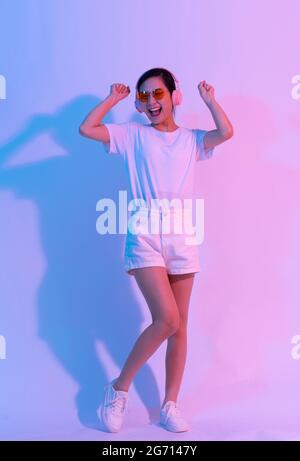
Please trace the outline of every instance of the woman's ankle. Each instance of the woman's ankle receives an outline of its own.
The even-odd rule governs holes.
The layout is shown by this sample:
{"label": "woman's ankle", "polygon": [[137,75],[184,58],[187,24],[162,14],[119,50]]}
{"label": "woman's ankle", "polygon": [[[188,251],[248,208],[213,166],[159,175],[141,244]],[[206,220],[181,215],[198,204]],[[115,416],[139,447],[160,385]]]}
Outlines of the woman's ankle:
{"label": "woman's ankle", "polygon": [[128,384],[127,386],[123,384],[123,383],[118,380],[120,379],[116,379],[114,383],[113,384],[113,388],[118,391],[123,391],[128,392],[129,388]]}
{"label": "woman's ankle", "polygon": [[161,404],[161,409],[168,401],[172,401],[176,403],[177,399],[176,401],[176,398],[165,398],[163,401],[162,406]]}

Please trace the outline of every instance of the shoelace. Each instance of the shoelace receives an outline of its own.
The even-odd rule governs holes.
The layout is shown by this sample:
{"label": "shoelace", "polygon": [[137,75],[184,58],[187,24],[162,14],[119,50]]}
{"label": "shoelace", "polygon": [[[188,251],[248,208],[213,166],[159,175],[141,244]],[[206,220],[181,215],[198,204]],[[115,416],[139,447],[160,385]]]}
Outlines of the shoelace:
{"label": "shoelace", "polygon": [[106,406],[111,406],[112,408],[112,412],[116,414],[117,414],[124,411],[126,407],[126,398],[124,397],[117,397],[109,402]]}
{"label": "shoelace", "polygon": [[177,406],[176,404],[174,405],[170,405],[166,413],[167,417],[171,417],[175,416],[177,418],[175,419],[179,419],[183,421],[185,420],[181,414],[180,410]]}

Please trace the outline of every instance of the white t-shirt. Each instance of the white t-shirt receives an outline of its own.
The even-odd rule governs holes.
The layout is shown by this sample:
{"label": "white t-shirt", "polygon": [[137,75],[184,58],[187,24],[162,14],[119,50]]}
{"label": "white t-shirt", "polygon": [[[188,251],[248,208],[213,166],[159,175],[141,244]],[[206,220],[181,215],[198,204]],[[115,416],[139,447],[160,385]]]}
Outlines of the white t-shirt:
{"label": "white t-shirt", "polygon": [[110,143],[103,143],[108,154],[118,154],[122,156],[125,162],[127,177],[129,181],[129,201],[133,199],[144,200],[147,206],[151,206],[151,199],[166,199],[171,200],[175,198],[182,200],[193,197],[195,162],[201,160],[209,159],[213,154],[214,148],[205,150],[203,140],[207,130],[193,129],[181,127],[172,132],[160,131],[150,125],[145,125],[135,122],[129,122],[118,124],[105,123],[110,135]]}

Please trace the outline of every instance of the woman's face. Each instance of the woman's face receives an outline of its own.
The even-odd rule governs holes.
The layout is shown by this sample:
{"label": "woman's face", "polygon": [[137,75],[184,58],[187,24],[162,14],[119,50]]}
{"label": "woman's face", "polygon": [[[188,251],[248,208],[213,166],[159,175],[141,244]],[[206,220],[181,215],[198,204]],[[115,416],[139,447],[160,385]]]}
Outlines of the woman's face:
{"label": "woman's face", "polygon": [[[162,99],[156,100],[151,92],[148,97],[148,101],[142,103],[142,109],[153,124],[161,123],[171,117],[173,120],[172,111],[173,107],[172,103],[172,99],[168,89],[161,78],[159,76],[155,77],[151,77],[144,81],[140,87],[140,91],[150,92],[154,90],[159,88],[164,91],[164,95]],[[161,109],[157,116],[155,112],[151,113],[151,109]]]}

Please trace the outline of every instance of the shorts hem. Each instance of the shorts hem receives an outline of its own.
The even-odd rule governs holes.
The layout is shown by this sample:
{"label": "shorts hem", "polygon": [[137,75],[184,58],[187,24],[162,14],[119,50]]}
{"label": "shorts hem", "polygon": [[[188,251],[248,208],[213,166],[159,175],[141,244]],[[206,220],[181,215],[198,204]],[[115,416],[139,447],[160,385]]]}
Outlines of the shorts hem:
{"label": "shorts hem", "polygon": [[196,273],[201,271],[201,267],[194,267],[178,269],[171,269],[169,272],[167,268],[163,263],[157,262],[158,263],[153,262],[149,262],[147,263],[134,264],[131,266],[125,266],[125,272],[129,275],[134,275],[129,273],[130,270],[147,267],[164,267],[167,271],[168,274],[172,275],[181,274]]}
{"label": "shorts hem", "polygon": [[129,274],[129,271],[133,269],[136,269],[141,268],[154,266],[157,267],[162,267],[166,268],[166,267],[163,263],[159,262],[150,262],[146,263],[134,264],[131,266],[125,265],[125,271],[128,275],[132,275],[134,274]]}
{"label": "shorts hem", "polygon": [[185,268],[176,270],[176,269],[169,272],[168,273],[168,274],[173,275],[180,274],[184,274],[200,272],[201,270],[202,269],[198,268],[192,267],[194,268]]}

